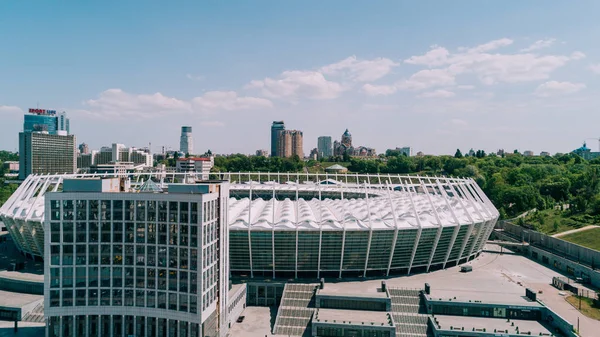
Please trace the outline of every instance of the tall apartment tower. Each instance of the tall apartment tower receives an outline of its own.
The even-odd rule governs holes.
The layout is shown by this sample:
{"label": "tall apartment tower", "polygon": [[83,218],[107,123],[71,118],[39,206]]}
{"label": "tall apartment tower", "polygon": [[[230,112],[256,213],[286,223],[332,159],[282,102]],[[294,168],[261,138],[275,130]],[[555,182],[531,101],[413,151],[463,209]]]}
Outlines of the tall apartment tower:
{"label": "tall apartment tower", "polygon": [[285,126],[284,121],[273,121],[271,128],[271,157],[283,156],[278,152],[279,148],[279,136],[281,132],[285,131]]}
{"label": "tall apartment tower", "polygon": [[277,152],[279,157],[289,157],[297,155],[301,158],[305,157],[304,156],[303,149],[303,135],[302,131],[296,130],[285,130],[279,133],[278,142],[278,148]]}
{"label": "tall apartment tower", "polygon": [[127,178],[92,179],[64,179],[62,192],[45,193],[44,286],[46,337],[71,336],[225,336],[228,330],[229,255],[227,217],[228,182],[215,182],[196,184],[170,184],[164,192],[151,180],[152,189],[130,190]]}
{"label": "tall apartment tower", "polygon": [[181,130],[180,145],[180,151],[184,153],[185,154],[193,154],[193,146],[192,127],[190,126],[182,126]]}
{"label": "tall apartment tower", "polygon": [[19,135],[19,179],[23,180],[31,174],[53,174],[76,173],[77,167],[77,161],[76,140],[74,135],[66,135],[64,136],[52,134],[35,132],[21,132]]}
{"label": "tall apartment tower", "polygon": [[318,144],[317,149],[319,158],[328,158],[332,156],[333,156],[332,137],[330,136],[320,136],[322,137],[318,137]]}

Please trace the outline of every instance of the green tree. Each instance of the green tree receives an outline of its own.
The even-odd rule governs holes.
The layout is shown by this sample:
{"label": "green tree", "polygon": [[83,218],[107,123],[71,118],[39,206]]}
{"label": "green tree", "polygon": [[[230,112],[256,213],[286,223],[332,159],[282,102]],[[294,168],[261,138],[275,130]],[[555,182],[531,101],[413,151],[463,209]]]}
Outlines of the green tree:
{"label": "green tree", "polygon": [[456,158],[463,158],[463,155],[461,151],[459,150],[461,149],[457,149],[454,156]]}

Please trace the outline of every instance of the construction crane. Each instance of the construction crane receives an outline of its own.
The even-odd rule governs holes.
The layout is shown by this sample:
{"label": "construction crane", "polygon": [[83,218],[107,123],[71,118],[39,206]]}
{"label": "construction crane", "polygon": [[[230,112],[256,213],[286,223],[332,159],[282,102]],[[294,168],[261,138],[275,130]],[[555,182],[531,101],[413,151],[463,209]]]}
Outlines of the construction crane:
{"label": "construction crane", "polygon": [[599,147],[599,153],[600,151],[600,138],[586,138],[586,140],[594,140],[598,141]]}

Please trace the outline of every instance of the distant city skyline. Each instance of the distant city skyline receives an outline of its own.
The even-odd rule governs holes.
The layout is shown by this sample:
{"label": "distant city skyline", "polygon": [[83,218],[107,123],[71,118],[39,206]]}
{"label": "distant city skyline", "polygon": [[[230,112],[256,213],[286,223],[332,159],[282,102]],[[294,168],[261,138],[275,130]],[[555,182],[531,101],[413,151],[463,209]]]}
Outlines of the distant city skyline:
{"label": "distant city skyline", "polygon": [[[182,124],[194,127],[194,152],[235,153],[251,154],[270,147],[270,124],[279,119],[303,132],[305,154],[317,146],[318,136],[329,135],[337,138],[346,128],[352,131],[354,143],[374,147],[379,153],[405,145],[428,154],[453,154],[455,150],[482,149],[488,152],[498,151],[569,152],[589,138],[600,136],[600,115],[596,111],[600,98],[600,47],[593,43],[600,34],[600,24],[595,17],[600,5],[596,0],[571,3],[548,1],[472,3],[378,1],[350,6],[345,2],[334,0],[326,2],[290,2],[206,4],[188,2],[185,7],[151,0],[142,5],[110,1],[99,3],[64,2],[59,5],[42,3],[32,7],[15,1],[0,4],[0,29],[13,32],[0,36],[5,52],[0,55],[0,149],[16,151],[25,111],[36,106],[66,112],[73,123],[70,132],[93,149],[115,142],[141,147],[152,142],[154,153],[163,147],[178,149]],[[597,151],[597,142],[587,141],[593,151]],[[60,24],[41,24],[49,19]]]}

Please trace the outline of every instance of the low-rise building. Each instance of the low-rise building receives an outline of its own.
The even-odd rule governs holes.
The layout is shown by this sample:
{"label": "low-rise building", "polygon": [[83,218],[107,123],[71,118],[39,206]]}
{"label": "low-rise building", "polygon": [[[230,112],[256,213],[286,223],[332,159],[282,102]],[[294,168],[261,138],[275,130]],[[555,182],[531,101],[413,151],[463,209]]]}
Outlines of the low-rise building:
{"label": "low-rise building", "polygon": [[214,165],[214,157],[197,157],[181,158],[177,160],[176,165],[176,172],[182,172],[196,174],[197,178],[203,180],[208,180],[209,178],[210,171]]}

